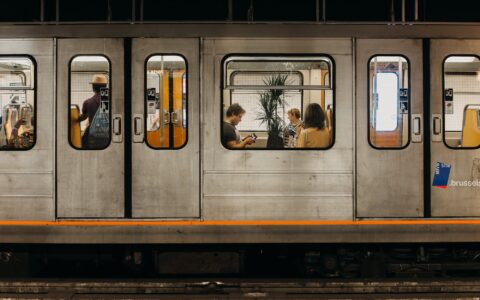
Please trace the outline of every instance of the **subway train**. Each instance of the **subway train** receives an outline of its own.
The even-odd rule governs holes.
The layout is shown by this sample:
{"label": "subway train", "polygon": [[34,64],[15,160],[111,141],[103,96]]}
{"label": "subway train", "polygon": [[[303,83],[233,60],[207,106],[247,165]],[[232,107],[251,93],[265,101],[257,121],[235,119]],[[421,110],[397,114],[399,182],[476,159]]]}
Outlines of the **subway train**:
{"label": "subway train", "polygon": [[[66,244],[221,244],[269,243],[282,244],[317,243],[444,243],[480,241],[480,35],[478,25],[413,24],[117,24],[107,25],[0,25],[0,72],[1,114],[0,125],[0,242],[5,243]],[[233,149],[225,141],[225,121],[233,105],[244,109],[233,127],[243,147]],[[327,130],[323,146],[295,143],[310,127],[312,132]],[[309,125],[309,107],[321,107],[317,128]],[[291,131],[293,111],[304,127]]]}

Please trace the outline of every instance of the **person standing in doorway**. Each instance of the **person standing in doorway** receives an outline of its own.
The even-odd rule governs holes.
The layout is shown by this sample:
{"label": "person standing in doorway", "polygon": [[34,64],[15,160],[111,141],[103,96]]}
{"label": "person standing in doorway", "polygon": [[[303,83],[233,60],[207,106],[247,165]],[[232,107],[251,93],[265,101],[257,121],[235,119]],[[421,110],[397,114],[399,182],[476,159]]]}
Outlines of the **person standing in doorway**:
{"label": "person standing in doorway", "polygon": [[107,79],[105,75],[101,74],[95,74],[92,79],[91,83],[94,94],[91,98],[87,99],[83,102],[82,110],[82,114],[78,117],[78,122],[82,122],[88,119],[88,124],[83,134],[82,139],[82,148],[86,149],[90,149],[89,138],[89,130],[96,113],[100,105],[101,98],[100,94],[101,88],[105,88],[107,85]]}

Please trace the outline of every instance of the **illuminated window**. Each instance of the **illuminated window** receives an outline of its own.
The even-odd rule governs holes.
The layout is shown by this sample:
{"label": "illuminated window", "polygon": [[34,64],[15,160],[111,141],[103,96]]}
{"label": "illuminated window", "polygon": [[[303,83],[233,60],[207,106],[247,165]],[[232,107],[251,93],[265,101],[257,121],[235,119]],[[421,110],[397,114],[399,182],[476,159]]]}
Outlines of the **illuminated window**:
{"label": "illuminated window", "polygon": [[374,79],[376,88],[377,105],[375,129],[377,131],[393,131],[397,128],[398,122],[398,75],[394,73],[378,73]]}
{"label": "illuminated window", "polygon": [[111,101],[110,62],[105,56],[87,55],[81,55],[73,58],[70,63],[69,108],[69,141],[71,146],[79,150],[99,150],[107,148],[110,143],[111,135],[110,129]]}
{"label": "illuminated window", "polygon": [[369,140],[372,146],[379,148],[403,148],[409,143],[409,117],[410,113],[409,84],[409,63],[404,57],[398,56],[375,56],[370,59],[369,64]]}
{"label": "illuminated window", "polygon": [[474,55],[464,55],[460,56],[450,56],[445,59],[443,67],[444,93],[443,101],[444,125],[444,143],[449,147],[454,149],[467,148],[476,148],[480,147],[480,132],[479,125],[480,103],[480,59]]}
{"label": "illuminated window", "polygon": [[333,60],[327,56],[235,56],[225,57],[223,65],[223,78],[222,123],[221,127],[222,143],[227,149],[299,149],[303,148],[322,149],[328,149],[333,145],[334,133]]}
{"label": "illuminated window", "polygon": [[153,55],[148,58],[146,66],[145,118],[147,131],[146,142],[149,147],[156,149],[177,149],[181,148],[186,144],[187,140],[187,78],[188,78],[186,62],[184,58],[178,55]]}
{"label": "illuminated window", "polygon": [[36,105],[35,84],[36,70],[33,58],[22,56],[0,56],[0,104],[2,108],[2,112],[0,116],[0,150],[28,150],[34,147],[36,139],[36,125],[35,121]]}

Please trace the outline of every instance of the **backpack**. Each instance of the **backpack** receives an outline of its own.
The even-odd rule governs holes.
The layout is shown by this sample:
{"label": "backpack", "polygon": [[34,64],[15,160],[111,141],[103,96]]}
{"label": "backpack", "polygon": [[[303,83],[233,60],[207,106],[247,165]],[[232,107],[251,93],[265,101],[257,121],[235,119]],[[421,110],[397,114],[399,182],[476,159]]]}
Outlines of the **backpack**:
{"label": "backpack", "polygon": [[88,138],[89,148],[94,149],[98,149],[105,148],[109,144],[110,136],[110,123],[108,106],[108,102],[104,101],[101,101],[100,105],[89,127]]}

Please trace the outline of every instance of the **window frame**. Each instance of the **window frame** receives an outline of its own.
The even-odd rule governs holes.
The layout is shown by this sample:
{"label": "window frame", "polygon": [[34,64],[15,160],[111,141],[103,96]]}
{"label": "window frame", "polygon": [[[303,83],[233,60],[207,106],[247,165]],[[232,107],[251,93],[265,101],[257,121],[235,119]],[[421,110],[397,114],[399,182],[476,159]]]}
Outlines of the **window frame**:
{"label": "window frame", "polygon": [[[336,140],[336,68],[335,61],[332,55],[321,53],[231,53],[226,55],[221,59],[220,86],[220,101],[219,105],[220,121],[219,131],[220,135],[220,144],[226,149],[232,151],[324,151],[329,150],[334,147]],[[228,60],[233,57],[246,58],[253,58],[251,59],[241,61],[256,62],[284,62],[291,58],[318,58],[322,57],[330,59],[330,63],[327,62],[329,78],[329,90],[332,90],[332,102],[334,109],[333,108],[332,121],[333,126],[332,133],[332,142],[327,148],[282,148],[278,149],[258,148],[230,148],[222,142],[224,112],[223,105],[225,102],[224,95],[224,91],[227,87],[226,80]],[[299,59],[294,62],[311,62],[315,60],[305,60]],[[302,107],[303,105],[303,90],[315,90],[313,89],[308,89],[309,86],[304,86],[308,88],[302,90]],[[259,132],[257,131],[247,131],[250,132]],[[323,112],[326,113],[326,107]],[[302,85],[303,83],[303,75],[302,77]],[[259,59],[257,58],[263,58],[263,60]]]}
{"label": "window frame", "polygon": [[[480,55],[474,54],[449,54],[443,59],[442,64],[442,121],[442,141],[445,146],[449,149],[454,150],[475,150],[480,149],[480,144],[476,147],[453,147],[449,145],[446,143],[445,134],[445,100],[445,64],[447,59],[453,57],[473,57],[477,58],[480,63]],[[462,131],[460,131],[462,134],[463,137],[463,115],[462,117]],[[468,105],[467,103],[463,111],[465,110]]]}
{"label": "window frame", "polygon": [[[143,114],[144,138],[144,144],[149,148],[153,150],[160,151],[166,150],[171,151],[180,150],[187,146],[189,139],[189,121],[188,123],[189,115],[189,70],[188,61],[185,55],[178,53],[172,53],[153,53],[149,55],[145,58],[143,74],[144,78],[143,104],[144,110]],[[185,99],[186,108],[185,106],[186,116],[186,137],[184,142],[181,147],[176,148],[172,145],[167,148],[157,148],[153,147],[148,143],[147,136],[147,102],[146,104],[147,96],[147,73],[148,61],[155,56],[178,56],[182,58],[185,64],[185,88],[186,92]],[[181,125],[183,128],[183,121]],[[182,81],[184,76],[182,75]]]}
{"label": "window frame", "polygon": [[[26,58],[30,60],[32,64],[33,68],[33,97],[34,97],[33,102],[33,106],[34,119],[32,123],[34,127],[33,136],[33,141],[31,146],[27,148],[23,148],[15,149],[10,148],[0,149],[0,151],[28,151],[32,150],[35,146],[37,141],[37,118],[38,120],[37,111],[37,63],[33,55],[27,54],[0,54],[0,58]],[[3,110],[3,107],[0,108]],[[2,126],[3,128],[3,123]]]}
{"label": "window frame", "polygon": [[[101,151],[107,149],[111,145],[112,141],[112,120],[113,96],[112,83],[113,79],[112,68],[112,64],[110,58],[105,54],[90,54],[77,54],[71,57],[68,64],[68,101],[67,105],[68,117],[67,121],[68,125],[68,142],[71,147],[76,150],[83,151]],[[104,57],[108,61],[109,67],[109,80],[108,82],[109,94],[109,140],[105,147],[101,148],[96,148],[92,149],[88,148],[78,148],[73,145],[71,141],[71,134],[70,130],[71,122],[71,93],[72,93],[71,89],[72,71],[71,69],[73,60],[79,57],[93,57],[98,56]]]}
{"label": "window frame", "polygon": [[[370,146],[374,149],[379,150],[404,150],[410,145],[411,141],[411,116],[412,112],[411,97],[411,64],[409,59],[406,55],[402,54],[373,54],[367,61],[367,123],[367,141]],[[372,59],[379,56],[388,57],[402,57],[407,62],[408,68],[408,104],[409,108],[408,113],[408,124],[407,122],[408,130],[408,141],[404,146],[400,147],[379,147],[374,145],[371,141],[370,128],[371,113],[370,104],[371,99],[370,98],[372,88],[370,82],[370,66]],[[391,131],[379,131],[382,132],[393,132]],[[398,128],[398,121],[397,123],[397,130]]]}

